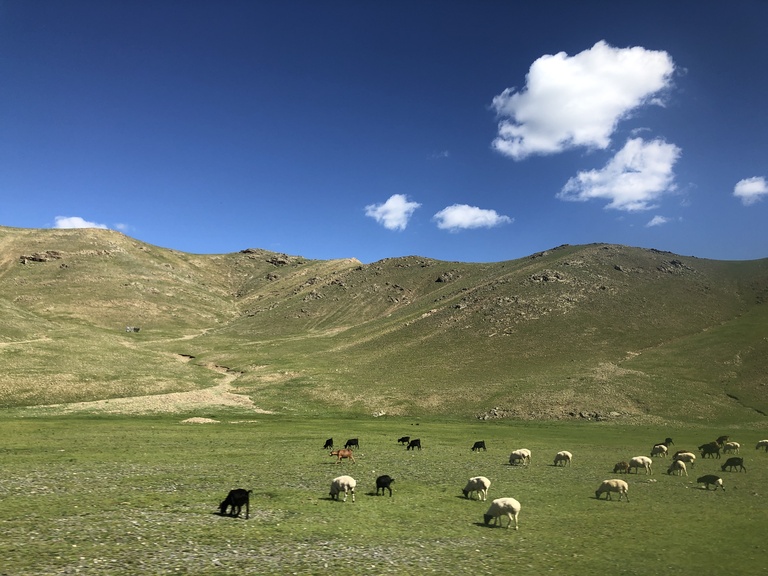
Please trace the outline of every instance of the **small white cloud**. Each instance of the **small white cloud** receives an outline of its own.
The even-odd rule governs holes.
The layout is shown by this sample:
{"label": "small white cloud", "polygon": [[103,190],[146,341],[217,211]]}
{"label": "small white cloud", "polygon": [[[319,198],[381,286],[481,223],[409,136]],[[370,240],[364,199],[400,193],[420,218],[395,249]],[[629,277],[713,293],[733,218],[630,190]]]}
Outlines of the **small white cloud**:
{"label": "small white cloud", "polygon": [[127,232],[130,228],[131,227],[127,224],[123,223],[115,223],[114,226],[115,229],[120,231],[123,232]]}
{"label": "small white cloud", "polygon": [[484,209],[463,204],[454,204],[436,213],[433,218],[437,223],[438,228],[453,231],[457,231],[461,229],[486,228],[491,228],[503,224],[513,222],[508,216],[500,215],[494,210]]}
{"label": "small white cloud", "polygon": [[733,194],[740,199],[745,206],[751,205],[761,200],[764,196],[768,194],[768,184],[764,177],[753,177],[739,181],[735,186]]}
{"label": "small white cloud", "polygon": [[533,62],[526,77],[526,86],[520,92],[513,88],[507,88],[493,99],[492,106],[501,119],[493,146],[498,152],[518,160],[533,154],[554,154],[569,148],[582,146],[601,149],[607,148],[617,123],[628,116],[634,109],[646,104],[661,104],[658,94],[670,85],[675,65],[667,52],[648,50],[641,47],[615,48],[601,40],[589,49],[570,57],[564,52],[543,56]]}
{"label": "small white cloud", "polygon": [[676,146],[657,139],[646,143],[642,138],[629,139],[624,147],[600,170],[592,170],[578,173],[575,177],[570,178],[556,198],[569,201],[587,201],[593,199],[606,199],[610,201],[606,208],[628,211],[640,211],[655,208],[655,202],[664,192],[675,190],[673,168],[682,151]]}
{"label": "small white cloud", "polygon": [[660,215],[656,215],[644,226],[648,227],[652,227],[664,225],[670,221],[669,218]]}
{"label": "small white cloud", "polygon": [[430,156],[434,159],[438,159],[449,158],[451,153],[447,150],[443,150],[441,151],[435,152]]}
{"label": "small white cloud", "polygon": [[55,221],[54,228],[64,229],[85,228],[93,228],[108,229],[107,225],[87,221],[80,217],[76,216],[68,217],[60,216],[56,216]]}
{"label": "small white cloud", "polygon": [[409,202],[406,195],[402,194],[393,194],[384,204],[372,204],[365,207],[365,215],[371,217],[386,228],[392,230],[401,230],[405,229],[414,211],[422,205],[416,202]]}

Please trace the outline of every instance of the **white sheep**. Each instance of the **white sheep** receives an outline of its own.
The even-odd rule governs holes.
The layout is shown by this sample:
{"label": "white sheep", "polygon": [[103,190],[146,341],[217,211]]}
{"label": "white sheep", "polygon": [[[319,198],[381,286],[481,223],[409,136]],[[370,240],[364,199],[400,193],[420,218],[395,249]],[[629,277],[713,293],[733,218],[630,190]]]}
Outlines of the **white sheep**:
{"label": "white sheep", "polygon": [[690,452],[679,452],[674,455],[674,460],[678,460],[690,464],[692,468],[695,465],[696,455]]}
{"label": "white sheep", "polygon": [[677,475],[681,476],[684,474],[688,477],[687,469],[685,463],[681,460],[677,459],[672,462],[668,468],[667,473],[670,474],[677,473]]}
{"label": "white sheep", "polygon": [[509,464],[514,465],[519,462],[525,465],[530,464],[531,456],[531,451],[525,448],[521,448],[512,452],[509,459]]}
{"label": "white sheep", "polygon": [[563,466],[568,465],[570,466],[572,459],[572,453],[568,451],[559,451],[555,456],[553,465],[558,466],[561,462]]}
{"label": "white sheep", "polygon": [[621,499],[622,495],[626,497],[626,501],[628,502],[628,485],[626,481],[619,479],[612,479],[608,480],[604,480],[595,492],[596,499],[599,499],[602,493],[606,493],[606,500],[612,500],[611,492],[619,493],[619,502]]}
{"label": "white sheep", "polygon": [[738,454],[740,451],[740,443],[733,441],[729,441],[731,442],[726,442],[723,446],[723,453],[731,453]]}
{"label": "white sheep", "polygon": [[647,474],[652,474],[652,462],[651,458],[643,456],[638,456],[633,458],[629,461],[630,473],[632,468],[635,468],[636,474],[638,468],[641,467],[645,468]]}
{"label": "white sheep", "polygon": [[762,440],[758,441],[755,448],[758,450],[763,447],[767,453],[768,451],[768,439],[764,439],[766,440]]}
{"label": "white sheep", "polygon": [[466,498],[471,498],[471,492],[477,492],[479,500],[485,501],[487,497],[487,492],[491,484],[490,480],[487,477],[480,476],[470,478],[466,486],[462,491]]}
{"label": "white sheep", "polygon": [[346,475],[342,475],[332,480],[330,491],[331,499],[338,499],[340,493],[343,492],[344,496],[343,501],[346,502],[348,492],[350,492],[352,496],[352,501],[355,502],[355,494],[356,480],[350,476]]}
{"label": "white sheep", "polygon": [[658,444],[653,446],[650,455],[652,457],[657,456],[666,457],[668,453],[668,447],[664,444]]}
{"label": "white sheep", "polygon": [[493,524],[504,525],[499,517],[506,516],[510,519],[506,528],[509,528],[514,519],[515,526],[515,530],[518,530],[518,516],[521,509],[521,505],[515,498],[500,498],[493,500],[490,507],[484,515],[484,523],[488,526],[493,519]]}

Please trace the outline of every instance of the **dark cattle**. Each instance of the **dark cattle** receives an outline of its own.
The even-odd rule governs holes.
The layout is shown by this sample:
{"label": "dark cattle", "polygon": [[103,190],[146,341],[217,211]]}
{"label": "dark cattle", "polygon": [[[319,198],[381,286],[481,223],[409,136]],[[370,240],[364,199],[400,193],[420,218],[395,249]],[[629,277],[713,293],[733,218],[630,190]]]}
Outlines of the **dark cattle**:
{"label": "dark cattle", "polygon": [[381,490],[381,495],[384,495],[384,489],[389,490],[390,498],[392,495],[391,483],[395,480],[388,475],[383,475],[376,478],[376,485],[377,489],[376,493],[377,497],[379,494],[379,490]]}
{"label": "dark cattle", "polygon": [[335,450],[330,453],[330,456],[337,456],[336,464],[340,463],[344,458],[351,460],[352,463],[356,463],[353,454],[352,450],[346,449],[338,449],[340,450]]}
{"label": "dark cattle", "polygon": [[410,439],[410,437],[408,436],[404,436],[398,439],[398,443],[405,445],[409,443]]}
{"label": "dark cattle", "polygon": [[476,441],[470,450],[474,451],[478,451],[482,449],[482,450],[487,451],[485,441]]}
{"label": "dark cattle", "polygon": [[630,468],[628,463],[625,461],[624,461],[617,463],[614,467],[613,472],[616,473],[629,473]]}
{"label": "dark cattle", "polygon": [[348,439],[344,446],[345,449],[349,449],[353,447],[358,448],[359,448],[359,442],[357,438],[352,438],[354,439]]}
{"label": "dark cattle", "polygon": [[742,470],[746,473],[747,471],[743,464],[743,457],[731,457],[726,460],[726,462],[721,466],[721,470],[724,471],[728,468],[733,472],[733,468],[738,468],[737,472]]}
{"label": "dark cattle", "polygon": [[227,508],[230,508],[230,516],[235,517],[239,517],[243,504],[246,508],[246,519],[249,519],[249,497],[253,490],[237,489],[233,489],[228,494],[226,498],[219,505],[221,516],[226,515],[227,511]]}
{"label": "dark cattle", "polygon": [[705,484],[706,489],[709,490],[709,485],[714,485],[716,491],[718,487],[719,487],[725,490],[722,479],[715,475],[705,475],[697,479],[697,483],[701,484]]}
{"label": "dark cattle", "polygon": [[413,439],[415,440],[410,440],[408,444],[406,450],[410,450],[418,448],[420,451],[421,449],[421,444],[420,439]]}
{"label": "dark cattle", "polygon": [[717,459],[721,459],[720,451],[720,447],[715,441],[710,443],[701,445],[697,448],[700,450],[702,458],[708,457],[712,458],[716,457]]}
{"label": "dark cattle", "polygon": [[333,440],[333,438],[330,438],[325,441],[323,448],[324,449],[328,449],[332,450],[334,445]]}

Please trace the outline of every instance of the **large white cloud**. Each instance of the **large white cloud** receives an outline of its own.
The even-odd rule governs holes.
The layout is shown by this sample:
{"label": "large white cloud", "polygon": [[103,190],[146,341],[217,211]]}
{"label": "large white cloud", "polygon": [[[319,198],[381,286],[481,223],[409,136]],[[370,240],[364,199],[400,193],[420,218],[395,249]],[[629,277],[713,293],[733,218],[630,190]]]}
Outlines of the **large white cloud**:
{"label": "large white cloud", "polygon": [[392,230],[401,230],[405,229],[414,211],[420,207],[420,203],[408,201],[407,196],[402,194],[393,194],[387,201],[382,204],[372,204],[365,207],[365,215],[371,217],[386,228]]}
{"label": "large white cloud", "polygon": [[508,88],[494,98],[492,105],[501,119],[493,146],[499,152],[515,159],[521,159],[533,154],[553,154],[572,147],[607,148],[618,122],[639,106],[649,103],[661,103],[654,96],[670,85],[674,64],[668,53],[639,47],[615,48],[601,40],[591,48],[570,57],[564,52],[540,57],[530,67],[525,88],[519,92],[514,88]]}
{"label": "large white cloud", "polygon": [[681,152],[677,146],[658,140],[647,142],[640,138],[629,139],[623,148],[600,170],[592,170],[578,173],[575,177],[570,178],[557,197],[563,200],[576,201],[587,201],[593,199],[604,199],[609,201],[606,207],[626,211],[640,211],[655,208],[654,202],[664,193],[675,189],[673,168]]}
{"label": "large white cloud", "polygon": [[480,208],[463,204],[455,204],[445,208],[434,215],[433,218],[437,223],[438,228],[453,231],[457,231],[461,229],[484,228],[490,228],[503,224],[513,222],[508,216],[500,215],[494,210]]}
{"label": "large white cloud", "polygon": [[761,200],[764,196],[768,195],[768,184],[764,177],[753,177],[739,181],[735,186],[733,194],[740,199],[745,206],[749,206]]}
{"label": "large white cloud", "polygon": [[107,225],[87,221],[78,216],[64,217],[66,216],[56,216],[55,221],[54,228],[66,229],[77,228],[93,228],[108,229]]}

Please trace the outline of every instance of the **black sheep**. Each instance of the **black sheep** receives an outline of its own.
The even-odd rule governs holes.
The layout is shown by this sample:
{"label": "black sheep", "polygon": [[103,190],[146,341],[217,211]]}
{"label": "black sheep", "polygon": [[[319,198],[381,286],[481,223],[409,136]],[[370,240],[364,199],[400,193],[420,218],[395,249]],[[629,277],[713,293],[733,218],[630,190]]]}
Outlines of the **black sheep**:
{"label": "black sheep", "polygon": [[743,464],[743,457],[731,457],[726,460],[726,462],[721,466],[721,470],[724,471],[728,468],[733,472],[733,468],[739,468],[738,472],[743,470],[746,474],[747,471]]}
{"label": "black sheep", "polygon": [[482,450],[487,451],[485,441],[476,441],[470,450],[474,451],[478,451],[482,449]]}

